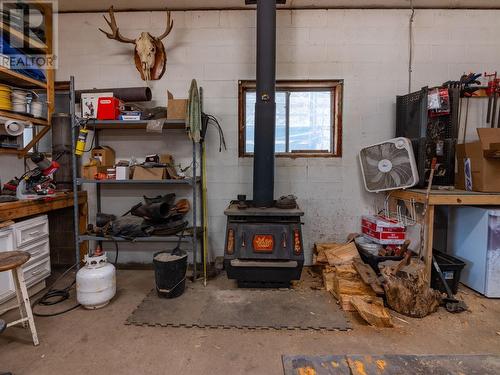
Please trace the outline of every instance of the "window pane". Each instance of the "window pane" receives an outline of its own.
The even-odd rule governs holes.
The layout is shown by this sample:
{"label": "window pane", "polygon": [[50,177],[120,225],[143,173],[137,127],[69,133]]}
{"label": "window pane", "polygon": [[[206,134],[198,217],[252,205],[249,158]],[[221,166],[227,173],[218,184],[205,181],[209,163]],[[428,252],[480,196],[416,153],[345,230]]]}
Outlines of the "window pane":
{"label": "window pane", "polygon": [[[276,92],[276,125],[275,148],[275,152],[286,152],[286,92]],[[245,150],[250,153],[254,152],[254,136],[255,128],[254,123],[256,95],[255,92],[248,92],[247,90],[245,100],[245,111],[246,115],[245,122],[245,137],[246,141]]]}
{"label": "window pane", "polygon": [[245,147],[245,151],[250,153],[254,153],[254,133],[255,129],[254,124],[255,109],[256,97],[256,93],[247,91],[245,99],[245,112],[246,116],[245,121],[245,141],[246,139]]}
{"label": "window pane", "polygon": [[290,152],[296,150],[323,150],[331,152],[331,130],[331,95],[330,91],[299,92],[294,91],[290,93],[290,127],[289,132]]}
{"label": "window pane", "polygon": [[[276,91],[276,129],[275,152],[307,151],[323,151],[332,152],[332,144],[331,91]],[[255,128],[254,124],[256,96],[255,91],[245,91],[245,152],[254,153],[254,136]],[[289,143],[287,151],[287,96],[289,96],[289,120],[288,133]]]}
{"label": "window pane", "polygon": [[276,92],[276,124],[275,147],[275,152],[286,152],[286,92]]}

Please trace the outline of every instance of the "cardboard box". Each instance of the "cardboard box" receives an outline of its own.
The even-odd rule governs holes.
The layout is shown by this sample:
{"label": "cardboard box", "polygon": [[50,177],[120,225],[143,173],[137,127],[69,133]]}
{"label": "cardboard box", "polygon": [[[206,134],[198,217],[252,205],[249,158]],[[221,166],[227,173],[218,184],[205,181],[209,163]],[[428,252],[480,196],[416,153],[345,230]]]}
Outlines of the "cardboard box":
{"label": "cardboard box", "polygon": [[81,102],[82,118],[90,118],[97,119],[98,101],[99,97],[113,97],[113,92],[106,92],[102,93],[81,93]]}
{"label": "cardboard box", "polygon": [[104,166],[111,167],[115,165],[115,153],[113,149],[111,147],[107,146],[97,146],[92,149],[91,153],[91,157],[100,161],[101,165]]}
{"label": "cardboard box", "polygon": [[160,163],[165,164],[167,165],[166,170],[166,178],[171,179],[181,179],[184,177],[179,176],[175,167],[174,162],[173,156],[169,154],[160,154]]}
{"label": "cardboard box", "polygon": [[167,120],[185,120],[186,118],[187,105],[188,101],[187,99],[174,99],[172,94],[167,90]]}
{"label": "cardboard box", "polygon": [[362,224],[361,222],[362,227],[366,227],[374,231],[379,232],[405,232],[406,229],[404,225],[400,224],[397,220],[395,220],[381,216],[375,215],[363,215],[362,218]]}
{"label": "cardboard box", "polygon": [[91,165],[93,166],[83,166],[82,169],[82,178],[92,180],[94,180],[97,173],[107,173],[107,167],[105,166]]}
{"label": "cardboard box", "polygon": [[365,237],[377,243],[385,245],[394,244],[394,245],[403,244],[406,236],[405,232],[394,232],[374,231],[367,227],[362,227],[362,232]]}
{"label": "cardboard box", "polygon": [[[455,186],[457,189],[478,191],[481,192],[500,192],[500,128],[478,128],[477,131],[479,137],[479,141],[463,144],[456,145],[457,169],[455,177]],[[468,165],[469,173],[472,181],[470,189],[466,189],[466,165]]]}
{"label": "cardboard box", "polygon": [[165,178],[165,168],[145,168],[141,166],[135,166],[133,174],[133,180],[161,180]]}

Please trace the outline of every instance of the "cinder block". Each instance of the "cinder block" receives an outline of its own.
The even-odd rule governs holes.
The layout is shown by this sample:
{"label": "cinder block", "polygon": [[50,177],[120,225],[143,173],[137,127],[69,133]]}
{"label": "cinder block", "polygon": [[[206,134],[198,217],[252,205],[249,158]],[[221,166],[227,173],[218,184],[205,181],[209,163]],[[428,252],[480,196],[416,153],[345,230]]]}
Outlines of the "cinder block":
{"label": "cinder block", "polygon": [[326,27],[327,23],[327,13],[323,10],[292,10],[291,15],[292,27]]}
{"label": "cinder block", "polygon": [[220,11],[191,11],[185,13],[185,22],[186,28],[194,29],[197,28],[216,28],[220,26]]}
{"label": "cinder block", "polygon": [[220,26],[226,28],[255,28],[256,24],[256,15],[254,10],[250,9],[249,10],[233,11],[220,11]]}

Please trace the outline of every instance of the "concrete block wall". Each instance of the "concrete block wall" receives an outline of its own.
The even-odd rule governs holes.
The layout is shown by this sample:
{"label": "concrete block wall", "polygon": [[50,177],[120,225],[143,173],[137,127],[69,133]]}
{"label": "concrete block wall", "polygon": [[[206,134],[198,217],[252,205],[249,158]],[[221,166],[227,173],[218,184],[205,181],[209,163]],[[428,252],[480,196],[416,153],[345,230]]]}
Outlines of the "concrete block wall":
{"label": "concrete block wall", "polygon": [[[357,157],[360,147],[390,138],[395,134],[395,95],[406,93],[408,88],[408,25],[410,12],[406,10],[283,10],[278,12],[277,79],[344,79],[343,128],[343,158],[277,159],[275,196],[294,193],[305,211],[304,242],[309,261],[313,242],[343,240],[349,232],[359,231],[359,215],[374,211],[377,195],[365,193],[362,184]],[[204,110],[219,118],[227,140],[228,150],[219,154],[217,134],[210,128],[208,136],[208,180],[209,244],[212,255],[221,255],[223,251],[225,219],[222,213],[228,202],[240,192],[251,196],[252,160],[238,158],[237,80],[255,78],[255,12],[249,11],[203,11],[173,12],[174,29],[164,42],[168,55],[167,71],[162,80],[150,82],[156,105],[164,105],[167,88],[179,97],[186,97],[190,81],[194,77],[204,89]],[[500,15],[497,11],[437,10],[417,10],[415,17],[415,54],[412,86],[414,90],[422,86],[439,84],[450,79],[457,79],[465,71],[479,71],[498,70],[500,25],[496,20]],[[59,69],[56,76],[58,80],[67,80],[71,74],[75,76],[78,88],[135,86],[143,85],[132,61],[132,46],[107,39],[97,28],[106,26],[100,14],[61,14],[59,21]],[[137,157],[148,153],[166,151],[173,153],[183,163],[187,163],[189,155],[181,133],[150,143],[137,134],[127,134],[106,133],[101,141],[116,148],[118,158]],[[165,14],[161,12],[117,13],[120,31],[131,38],[146,30],[159,35],[164,27]],[[120,213],[136,201],[137,190],[107,190],[104,195],[113,198],[104,203],[103,210]],[[122,261],[149,262],[154,248],[129,247],[119,256]],[[138,194],[155,194],[146,188]],[[478,119],[484,109],[476,110]]]}

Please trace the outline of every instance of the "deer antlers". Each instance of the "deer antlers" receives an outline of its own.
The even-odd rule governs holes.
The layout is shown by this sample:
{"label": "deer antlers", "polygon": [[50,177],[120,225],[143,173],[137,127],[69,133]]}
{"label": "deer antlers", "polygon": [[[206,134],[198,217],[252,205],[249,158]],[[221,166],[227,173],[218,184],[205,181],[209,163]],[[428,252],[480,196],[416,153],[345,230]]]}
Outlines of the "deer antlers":
{"label": "deer antlers", "polygon": [[173,25],[173,20],[171,20],[170,13],[170,11],[167,11],[167,25],[165,31],[161,35],[156,38],[159,40],[161,40],[168,36],[172,29]]}
{"label": "deer antlers", "polygon": [[111,6],[108,11],[109,12],[110,20],[108,20],[103,14],[103,17],[111,29],[112,33],[109,33],[105,31],[100,28],[98,29],[102,32],[110,39],[114,39],[121,42],[126,43],[130,43],[135,44],[135,40],[127,38],[121,35],[121,34],[117,25],[116,20],[114,14],[114,10],[113,6]]}
{"label": "deer antlers", "polygon": [[[103,17],[111,29],[111,33],[109,33],[100,28],[98,29],[110,39],[114,39],[120,42],[127,43],[135,44],[137,42],[133,39],[127,38],[123,36],[120,32],[115,19],[114,10],[113,6],[111,6],[108,11],[109,13],[109,21],[103,14]],[[167,25],[165,31],[159,36],[154,38],[161,40],[168,36],[172,29],[173,25],[173,20],[171,20],[170,11],[167,11]]]}

